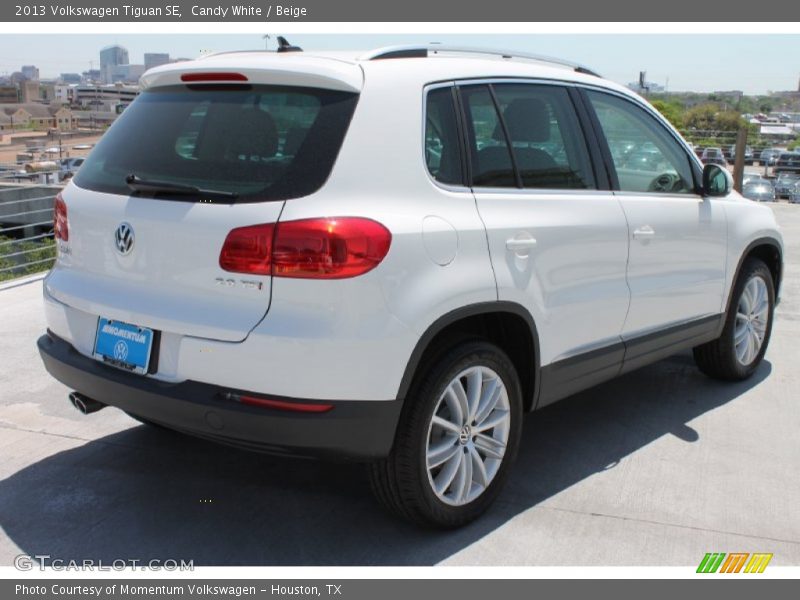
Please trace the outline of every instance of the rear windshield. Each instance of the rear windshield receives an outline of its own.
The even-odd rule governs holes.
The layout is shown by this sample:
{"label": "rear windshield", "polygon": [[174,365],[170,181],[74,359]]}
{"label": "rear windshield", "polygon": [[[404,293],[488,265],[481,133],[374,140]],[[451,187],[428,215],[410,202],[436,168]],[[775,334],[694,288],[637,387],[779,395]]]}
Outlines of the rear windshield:
{"label": "rear windshield", "polygon": [[[314,88],[238,85],[234,86],[180,86],[156,88],[143,92],[121,115],[99,142],[74,178],[74,183],[80,187],[96,191],[127,195],[131,193],[125,181],[130,174],[144,180],[234,194],[238,203],[288,199],[308,195],[319,189],[328,177],[340,148],[355,107],[358,94]],[[168,191],[148,194],[169,197]],[[180,200],[193,200],[183,195]]]}

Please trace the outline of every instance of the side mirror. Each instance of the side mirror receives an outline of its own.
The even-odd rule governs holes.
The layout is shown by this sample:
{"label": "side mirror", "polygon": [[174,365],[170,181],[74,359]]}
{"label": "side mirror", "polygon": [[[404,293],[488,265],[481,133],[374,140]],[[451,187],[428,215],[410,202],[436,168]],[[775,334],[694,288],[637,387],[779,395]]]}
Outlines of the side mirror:
{"label": "side mirror", "polygon": [[703,169],[702,188],[703,197],[716,197],[727,196],[733,189],[733,178],[727,169],[715,164],[706,164]]}

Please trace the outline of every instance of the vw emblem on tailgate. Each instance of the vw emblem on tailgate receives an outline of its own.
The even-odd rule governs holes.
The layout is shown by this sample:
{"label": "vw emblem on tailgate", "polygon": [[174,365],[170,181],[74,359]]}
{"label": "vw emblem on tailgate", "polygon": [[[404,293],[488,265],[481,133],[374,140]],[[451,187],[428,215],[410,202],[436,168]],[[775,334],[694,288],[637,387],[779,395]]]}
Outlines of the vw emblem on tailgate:
{"label": "vw emblem on tailgate", "polygon": [[128,222],[123,222],[117,227],[115,234],[115,245],[118,252],[123,255],[126,255],[130,253],[134,244],[134,232],[132,227]]}

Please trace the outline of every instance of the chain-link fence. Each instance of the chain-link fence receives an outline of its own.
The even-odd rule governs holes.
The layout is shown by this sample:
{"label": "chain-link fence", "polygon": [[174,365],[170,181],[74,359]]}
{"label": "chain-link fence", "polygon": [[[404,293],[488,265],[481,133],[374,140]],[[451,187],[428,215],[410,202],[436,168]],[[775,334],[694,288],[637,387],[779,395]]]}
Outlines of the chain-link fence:
{"label": "chain-link fence", "polygon": [[[737,131],[730,131],[684,129],[679,131],[686,140],[692,144],[697,155],[702,158],[703,152],[709,148],[717,148],[721,150],[725,159],[731,163],[735,161],[735,146],[737,138]],[[745,164],[765,166],[770,159],[768,155],[762,157],[762,153],[773,148],[786,148],[789,140],[765,137],[748,132],[748,136],[746,144]],[[770,165],[774,164],[773,160]]]}

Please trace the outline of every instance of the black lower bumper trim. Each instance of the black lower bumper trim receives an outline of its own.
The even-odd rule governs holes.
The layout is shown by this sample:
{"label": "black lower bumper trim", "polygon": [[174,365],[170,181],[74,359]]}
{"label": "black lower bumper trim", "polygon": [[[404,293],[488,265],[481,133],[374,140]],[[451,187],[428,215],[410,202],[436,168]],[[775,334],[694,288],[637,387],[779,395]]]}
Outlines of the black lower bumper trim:
{"label": "black lower bumper trim", "polygon": [[[37,344],[47,371],[66,386],[90,398],[170,428],[211,440],[248,449],[271,453],[346,460],[372,460],[384,457],[390,452],[402,404],[400,400],[378,401],[323,401],[334,406],[332,410],[322,413],[296,413],[282,410],[249,406],[224,399],[227,393],[249,393],[199,382],[189,381],[173,384],[115,369],[78,353],[68,342],[50,333],[39,338]],[[301,400],[282,397],[274,397],[288,402]]]}

